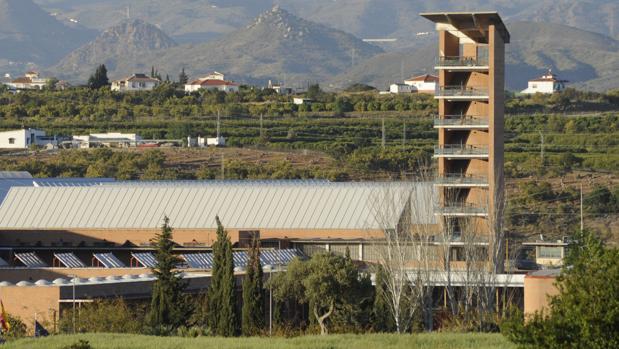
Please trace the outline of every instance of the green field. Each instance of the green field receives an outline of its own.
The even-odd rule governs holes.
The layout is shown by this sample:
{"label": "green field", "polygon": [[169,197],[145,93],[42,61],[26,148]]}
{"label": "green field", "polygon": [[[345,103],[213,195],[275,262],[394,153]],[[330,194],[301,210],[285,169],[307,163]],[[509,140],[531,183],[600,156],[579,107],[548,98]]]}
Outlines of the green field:
{"label": "green field", "polygon": [[265,337],[257,338],[229,338],[207,337],[190,338],[172,337],[159,337],[139,335],[110,334],[61,335],[38,339],[24,339],[9,343],[2,347],[6,349],[19,348],[35,349],[40,348],[61,348],[82,339],[88,340],[94,349],[122,349],[126,348],[137,349],[143,348],[147,349],[170,348],[187,349],[198,348],[202,349],[215,348],[221,349],[248,348],[261,348],[286,349],[290,348],[359,349],[399,348],[406,349],[448,349],[473,348],[477,349],[496,348],[517,348],[500,334],[454,333],[433,333],[412,335],[380,334],[356,335],[307,336],[291,338],[269,338]]}

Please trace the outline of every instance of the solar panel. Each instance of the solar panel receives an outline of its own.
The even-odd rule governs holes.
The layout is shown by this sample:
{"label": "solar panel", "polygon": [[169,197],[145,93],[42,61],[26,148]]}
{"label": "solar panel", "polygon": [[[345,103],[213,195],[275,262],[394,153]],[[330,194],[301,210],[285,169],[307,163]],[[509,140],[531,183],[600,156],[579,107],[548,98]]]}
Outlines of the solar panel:
{"label": "solar panel", "polygon": [[86,265],[72,253],[68,252],[69,253],[54,253],[54,257],[61,263],[66,267],[71,268],[82,268],[86,267]]}
{"label": "solar panel", "polygon": [[190,268],[203,269],[212,269],[213,263],[213,258],[211,253],[195,253],[191,254],[183,254],[181,257],[183,258]]}
{"label": "solar panel", "polygon": [[47,263],[46,265],[34,252],[27,252],[25,253],[15,253],[15,257],[22,263],[27,267],[32,268],[43,267],[47,267]]}
{"label": "solar panel", "polygon": [[143,266],[149,268],[154,268],[156,264],[156,262],[155,258],[153,254],[149,252],[144,252],[146,253],[131,253],[131,256],[136,260]]}
{"label": "solar panel", "polygon": [[116,257],[111,253],[94,253],[93,256],[102,264],[107,268],[122,268],[126,267],[124,263],[123,263]]}
{"label": "solar panel", "polygon": [[[287,249],[283,250],[266,250],[261,252],[260,259],[262,265],[287,265],[295,258],[302,256],[298,250],[294,249]],[[186,261],[190,268],[201,269],[213,269],[213,258],[212,253],[195,253],[193,254],[183,254],[182,258]],[[245,251],[240,251],[238,252],[233,252],[234,267],[246,267],[248,260],[248,253]]]}
{"label": "solar panel", "polygon": [[10,265],[4,260],[4,259],[0,257],[0,267],[6,267]]}

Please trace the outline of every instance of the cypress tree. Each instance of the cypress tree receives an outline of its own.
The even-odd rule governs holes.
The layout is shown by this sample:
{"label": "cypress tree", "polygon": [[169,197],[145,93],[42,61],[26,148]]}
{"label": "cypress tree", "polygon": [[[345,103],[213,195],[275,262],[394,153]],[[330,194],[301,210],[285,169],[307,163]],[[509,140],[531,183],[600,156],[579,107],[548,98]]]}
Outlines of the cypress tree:
{"label": "cypress tree", "polygon": [[185,71],[184,67],[183,66],[181,73],[179,75],[179,83],[180,85],[184,85],[188,83],[188,77]]}
{"label": "cypress tree", "polygon": [[375,332],[392,332],[395,328],[394,320],[389,309],[387,292],[385,282],[385,273],[382,267],[379,266],[376,271],[375,278],[375,289],[374,302],[372,312],[372,326]]}
{"label": "cypress tree", "polygon": [[223,336],[234,336],[236,328],[236,300],[235,287],[234,268],[232,252],[232,244],[218,217],[216,217],[217,227],[217,239],[213,246],[213,266],[211,282],[207,295],[208,309],[208,320],[210,328],[216,335]]}
{"label": "cypress tree", "polygon": [[242,319],[242,333],[246,336],[258,335],[264,327],[264,305],[263,282],[263,275],[262,266],[260,260],[260,252],[258,239],[254,238],[249,253],[246,271],[246,275],[243,282],[243,296]]}
{"label": "cypress tree", "polygon": [[153,289],[149,317],[150,325],[154,328],[175,328],[183,324],[186,314],[187,307],[184,301],[183,294],[186,284],[175,269],[181,260],[172,253],[174,245],[172,238],[172,229],[169,224],[169,218],[165,216],[161,231],[153,241],[157,247],[157,251],[155,255],[156,264],[152,271],[157,279],[153,285]]}
{"label": "cypress tree", "polygon": [[105,65],[101,63],[96,69],[94,73],[89,78],[88,83],[88,87],[92,89],[98,89],[109,85],[109,80],[107,76],[107,70]]}

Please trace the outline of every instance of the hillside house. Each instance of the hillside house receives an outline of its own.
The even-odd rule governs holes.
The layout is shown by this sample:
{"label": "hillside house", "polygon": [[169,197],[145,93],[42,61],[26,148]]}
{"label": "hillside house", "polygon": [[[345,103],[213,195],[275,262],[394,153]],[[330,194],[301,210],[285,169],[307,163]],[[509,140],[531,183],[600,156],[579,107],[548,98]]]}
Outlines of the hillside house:
{"label": "hillside house", "polygon": [[48,83],[52,79],[48,78],[41,78],[38,72],[30,71],[25,74],[25,76],[16,78],[5,83],[9,88],[18,90],[33,89],[43,89]]}
{"label": "hillside house", "polygon": [[35,145],[36,146],[55,147],[57,144],[55,137],[48,137],[43,130],[28,128],[17,130],[12,130],[0,132],[0,148],[5,149],[27,149],[31,146]]}
{"label": "hillside house", "polygon": [[147,76],[146,74],[137,73],[128,77],[118,80],[112,82],[111,89],[113,91],[121,92],[142,91],[149,91],[153,89],[158,86],[161,82],[160,80],[152,77]]}
{"label": "hillside house", "polygon": [[412,77],[404,81],[405,85],[411,86],[411,92],[416,93],[425,93],[435,95],[436,87],[439,81],[437,76],[426,74],[418,76]]}
{"label": "hillside house", "polygon": [[225,80],[224,74],[217,72],[212,72],[203,77],[190,82],[185,85],[185,92],[193,92],[197,91],[201,89],[210,90],[216,90],[226,92],[238,92],[239,88],[239,84],[234,82]]}
{"label": "hillside house", "polygon": [[520,92],[526,94],[536,94],[534,93],[550,94],[561,91],[565,89],[565,84],[569,81],[560,79],[550,70],[544,75],[529,81],[527,89]]}

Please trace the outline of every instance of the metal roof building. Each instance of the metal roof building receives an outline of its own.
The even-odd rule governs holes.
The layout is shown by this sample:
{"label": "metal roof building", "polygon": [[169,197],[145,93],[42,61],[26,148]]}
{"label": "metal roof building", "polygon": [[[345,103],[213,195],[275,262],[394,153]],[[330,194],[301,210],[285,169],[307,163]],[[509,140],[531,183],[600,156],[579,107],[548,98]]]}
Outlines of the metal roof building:
{"label": "metal roof building", "polygon": [[59,229],[155,229],[161,226],[164,215],[168,216],[172,227],[176,229],[216,229],[215,216],[219,216],[225,228],[240,229],[343,229],[360,230],[385,228],[385,222],[378,222],[376,210],[386,208],[393,212],[390,224],[394,227],[407,205],[415,208],[414,219],[420,224],[436,224],[433,212],[435,194],[431,183],[393,182],[359,182],[337,183],[325,181],[285,181],[241,181],[112,182],[102,185],[78,187],[71,186],[53,187],[12,187],[0,205],[0,229],[6,230]]}

